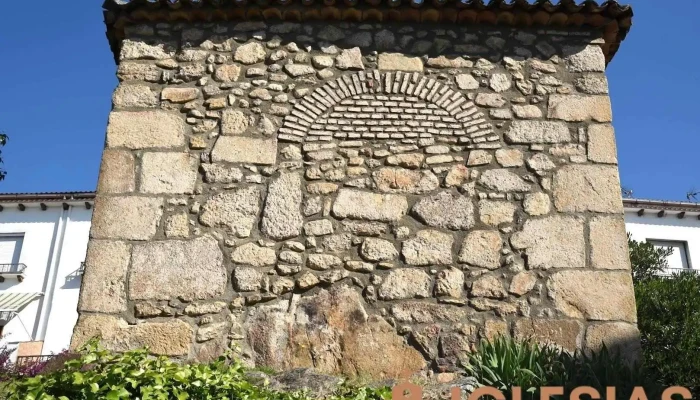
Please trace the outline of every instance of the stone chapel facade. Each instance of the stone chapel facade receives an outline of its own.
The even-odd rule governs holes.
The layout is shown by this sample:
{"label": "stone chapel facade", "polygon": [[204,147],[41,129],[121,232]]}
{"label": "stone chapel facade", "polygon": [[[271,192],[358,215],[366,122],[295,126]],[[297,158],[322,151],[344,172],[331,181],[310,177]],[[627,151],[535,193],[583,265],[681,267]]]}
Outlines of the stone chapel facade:
{"label": "stone chapel facade", "polygon": [[121,350],[148,345],[153,353],[207,361],[233,347],[246,362],[279,370],[309,366],[324,373],[393,378],[406,371],[455,369],[478,340],[503,334],[555,343],[569,350],[599,348],[603,342],[636,356],[639,341],[605,68],[631,26],[631,10],[616,3],[576,5],[573,1],[528,3],[382,0],[248,2],[220,1],[106,1],[107,30],[117,59],[119,84],[113,97],[73,347],[98,334],[106,348]]}

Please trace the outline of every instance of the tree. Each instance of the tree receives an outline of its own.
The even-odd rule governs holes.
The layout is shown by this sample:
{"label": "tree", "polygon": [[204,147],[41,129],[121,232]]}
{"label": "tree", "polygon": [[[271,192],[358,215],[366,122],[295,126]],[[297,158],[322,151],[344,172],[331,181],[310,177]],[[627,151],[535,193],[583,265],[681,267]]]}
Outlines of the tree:
{"label": "tree", "polygon": [[644,281],[658,276],[668,268],[668,263],[667,258],[673,253],[673,249],[669,248],[660,248],[656,247],[651,243],[645,241],[641,242],[633,240],[628,232],[628,242],[633,278],[635,282]]}
{"label": "tree", "polygon": [[[8,140],[8,136],[4,133],[0,131],[0,148],[4,147]],[[6,171],[2,168],[0,166],[0,181],[4,179],[6,175]],[[2,156],[2,152],[0,149],[0,165],[4,164],[3,163]]]}

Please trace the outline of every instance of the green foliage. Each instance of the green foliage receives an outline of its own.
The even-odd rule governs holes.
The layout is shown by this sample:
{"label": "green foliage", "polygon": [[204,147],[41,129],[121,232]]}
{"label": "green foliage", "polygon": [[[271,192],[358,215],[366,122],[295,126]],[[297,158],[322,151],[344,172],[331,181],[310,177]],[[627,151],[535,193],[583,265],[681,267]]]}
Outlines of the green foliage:
{"label": "green foliage", "polygon": [[671,256],[673,249],[669,248],[658,248],[646,241],[640,242],[633,240],[628,233],[628,241],[630,258],[632,267],[633,279],[637,282],[655,278],[668,267],[667,257]]}
{"label": "green foliage", "polygon": [[[288,393],[277,392],[250,383],[246,378],[245,370],[237,361],[227,365],[224,357],[209,364],[181,364],[164,357],[151,357],[145,349],[116,354],[99,349],[94,342],[87,345],[79,359],[67,361],[61,370],[10,383],[7,389],[10,394],[7,400],[95,400],[100,399],[113,400],[137,398],[144,400],[211,400],[215,399],[278,400],[304,400],[308,398],[304,392]],[[377,400],[388,399],[388,389],[359,389],[345,388],[332,400]]]}
{"label": "green foliage", "polygon": [[[1,132],[0,133],[0,148],[4,147],[6,144],[9,138],[8,137],[5,133]],[[4,169],[0,168],[0,181],[4,179],[6,175],[6,171]],[[0,150],[0,165],[4,164],[3,163],[2,156],[1,158],[2,153]]]}
{"label": "green foliage", "polygon": [[604,395],[606,387],[613,386],[617,388],[617,398],[629,398],[635,386],[643,386],[649,398],[658,398],[661,392],[661,388],[651,373],[638,364],[631,365],[622,358],[619,353],[612,353],[605,348],[597,354],[587,354],[580,352],[573,354],[551,346],[545,346],[529,341],[519,341],[506,337],[497,337],[491,342],[482,342],[474,353],[469,356],[469,362],[464,368],[478,380],[481,385],[495,387],[502,391],[509,399],[512,395],[512,387],[522,387],[522,399],[539,399],[539,388],[546,386],[561,386],[565,388],[564,398],[568,399],[571,392],[574,388],[582,386],[591,386]]}
{"label": "green foliage", "polygon": [[696,396],[700,396],[700,358],[697,353],[700,348],[700,276],[694,273],[684,272],[669,278],[650,279],[635,283],[638,314],[638,324],[641,334],[645,365],[656,372],[666,385],[678,385],[691,388]]}

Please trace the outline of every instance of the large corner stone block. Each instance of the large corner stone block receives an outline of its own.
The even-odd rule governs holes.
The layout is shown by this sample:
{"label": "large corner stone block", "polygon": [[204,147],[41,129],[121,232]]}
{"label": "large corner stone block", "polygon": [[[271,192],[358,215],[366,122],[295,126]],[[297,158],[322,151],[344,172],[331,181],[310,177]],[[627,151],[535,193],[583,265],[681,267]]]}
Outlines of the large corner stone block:
{"label": "large corner stone block", "polygon": [[213,162],[221,162],[244,163],[264,165],[271,165],[275,163],[277,156],[277,142],[273,139],[266,139],[235,136],[221,136],[217,141],[211,155]]}
{"label": "large corner stone block", "polygon": [[580,45],[578,46],[565,46],[564,48],[565,62],[569,71],[572,72],[604,72],[606,64],[603,52],[600,46],[594,45]]}
{"label": "large corner stone block", "polygon": [[127,308],[126,289],[126,279],[131,256],[131,245],[120,241],[94,240],[89,242],[85,261],[86,267],[82,282],[82,286],[78,310],[89,312],[118,313],[125,312]]}
{"label": "large corner stone block", "polygon": [[612,322],[590,325],[586,331],[584,347],[587,351],[594,352],[600,352],[604,345],[608,350],[615,351],[619,351],[622,356],[627,360],[633,362],[639,360],[641,353],[640,338],[640,334],[636,325],[622,322]]}
{"label": "large corner stone block", "polygon": [[583,336],[583,326],[580,321],[572,320],[538,319],[521,319],[516,321],[513,327],[513,335],[516,339],[527,340],[533,340],[544,344],[555,345],[559,346],[568,351],[575,351],[581,347]]}
{"label": "large corner stone block", "polygon": [[515,233],[511,238],[511,245],[517,249],[524,249],[527,256],[527,261],[529,269],[574,268],[584,268],[586,264],[584,225],[583,219],[576,217],[553,216],[539,219],[531,219],[526,221],[522,231]]}
{"label": "large corner stone block", "polygon": [[148,240],[154,238],[163,210],[163,200],[159,198],[131,196],[108,197],[98,196],[95,205],[92,222],[91,236],[96,239]]}
{"label": "large corner stone block", "polygon": [[551,144],[562,143],[571,141],[571,136],[568,125],[564,122],[550,121],[514,121],[506,132],[504,137],[507,142],[515,144]]}
{"label": "large corner stone block", "polygon": [[590,237],[589,242],[591,249],[591,263],[594,268],[616,270],[614,269],[629,270],[630,266],[629,252],[625,224],[623,216],[604,217],[593,217],[590,222]]}
{"label": "large corner stone block", "polygon": [[189,194],[193,193],[197,177],[197,171],[198,161],[196,157],[188,153],[156,152],[149,152],[142,155],[140,187],[140,191],[144,193],[159,194]]}
{"label": "large corner stone block", "polygon": [[216,240],[210,237],[202,237],[188,241],[181,240],[159,241],[135,245],[133,251],[131,271],[129,281],[129,298],[133,300],[166,300],[177,297],[191,301],[196,300],[214,298],[223,295],[227,281],[226,269],[223,265],[223,255]]}
{"label": "large corner stone block", "polygon": [[613,127],[608,124],[598,124],[594,125],[590,125],[588,129],[588,156],[589,160],[598,163],[613,164],[617,164],[617,152],[614,131]]}
{"label": "large corner stone block", "polygon": [[135,161],[133,155],[128,151],[106,149],[103,153],[100,168],[97,190],[100,193],[128,193],[135,191]]}
{"label": "large corner stone block", "polygon": [[554,174],[553,187],[554,203],[559,212],[580,212],[621,213],[623,211],[618,171],[616,166],[574,165],[569,165],[563,167]]}
{"label": "large corner stone block", "polygon": [[597,271],[575,271],[571,270],[559,272],[551,276],[547,284],[549,297],[553,300],[557,310],[566,316],[572,318],[602,321],[623,321],[635,323],[637,319],[635,299],[631,274],[627,272]]}
{"label": "large corner stone block", "polygon": [[548,118],[563,120],[569,122],[582,122],[592,120],[598,122],[608,122],[612,121],[612,112],[610,100],[609,96],[592,96],[570,95],[551,95],[549,99],[548,110]]}
{"label": "large corner stone block", "polygon": [[164,111],[144,111],[134,112],[119,111],[110,113],[107,131],[107,148],[124,147],[130,149],[169,148],[184,146],[185,141],[185,133],[188,129],[183,118],[176,114]]}
{"label": "large corner stone block", "polygon": [[87,314],[80,317],[75,328],[71,344],[71,349],[77,350],[91,339],[99,337],[100,343],[105,349],[118,352],[147,347],[151,353],[158,355],[173,356],[186,356],[190,350],[194,333],[193,328],[184,321],[174,319],[164,322],[145,322],[135,325],[129,325],[125,320],[112,316]]}

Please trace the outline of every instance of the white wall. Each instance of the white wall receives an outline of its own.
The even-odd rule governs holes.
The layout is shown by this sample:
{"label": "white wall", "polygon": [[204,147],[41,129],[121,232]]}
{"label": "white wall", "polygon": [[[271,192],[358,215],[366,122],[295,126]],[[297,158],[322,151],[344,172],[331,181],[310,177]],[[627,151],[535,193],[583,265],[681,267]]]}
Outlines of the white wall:
{"label": "white wall", "polygon": [[0,292],[43,292],[46,296],[32,302],[4,327],[2,342],[13,348],[19,342],[37,340],[44,340],[43,354],[57,353],[68,347],[73,328],[77,319],[77,307],[81,278],[76,272],[84,260],[88,241],[91,213],[83,204],[77,204],[64,211],[60,203],[45,203],[49,206],[46,211],[42,211],[37,204],[27,204],[25,211],[20,211],[14,206],[6,206],[0,214],[0,234],[25,234],[19,261],[27,266],[24,282],[19,282],[13,278],[7,278],[0,286]]}
{"label": "white wall", "polygon": [[[633,239],[639,241],[650,240],[675,241],[686,242],[688,259],[689,266],[694,269],[700,269],[700,220],[698,220],[696,215],[687,216],[681,220],[673,214],[662,217],[658,217],[655,212],[649,212],[642,216],[638,216],[636,211],[625,211],[625,218],[627,231],[631,234]],[[672,260],[680,261],[680,257],[676,255]],[[681,266],[675,264],[670,267],[675,268]]]}

